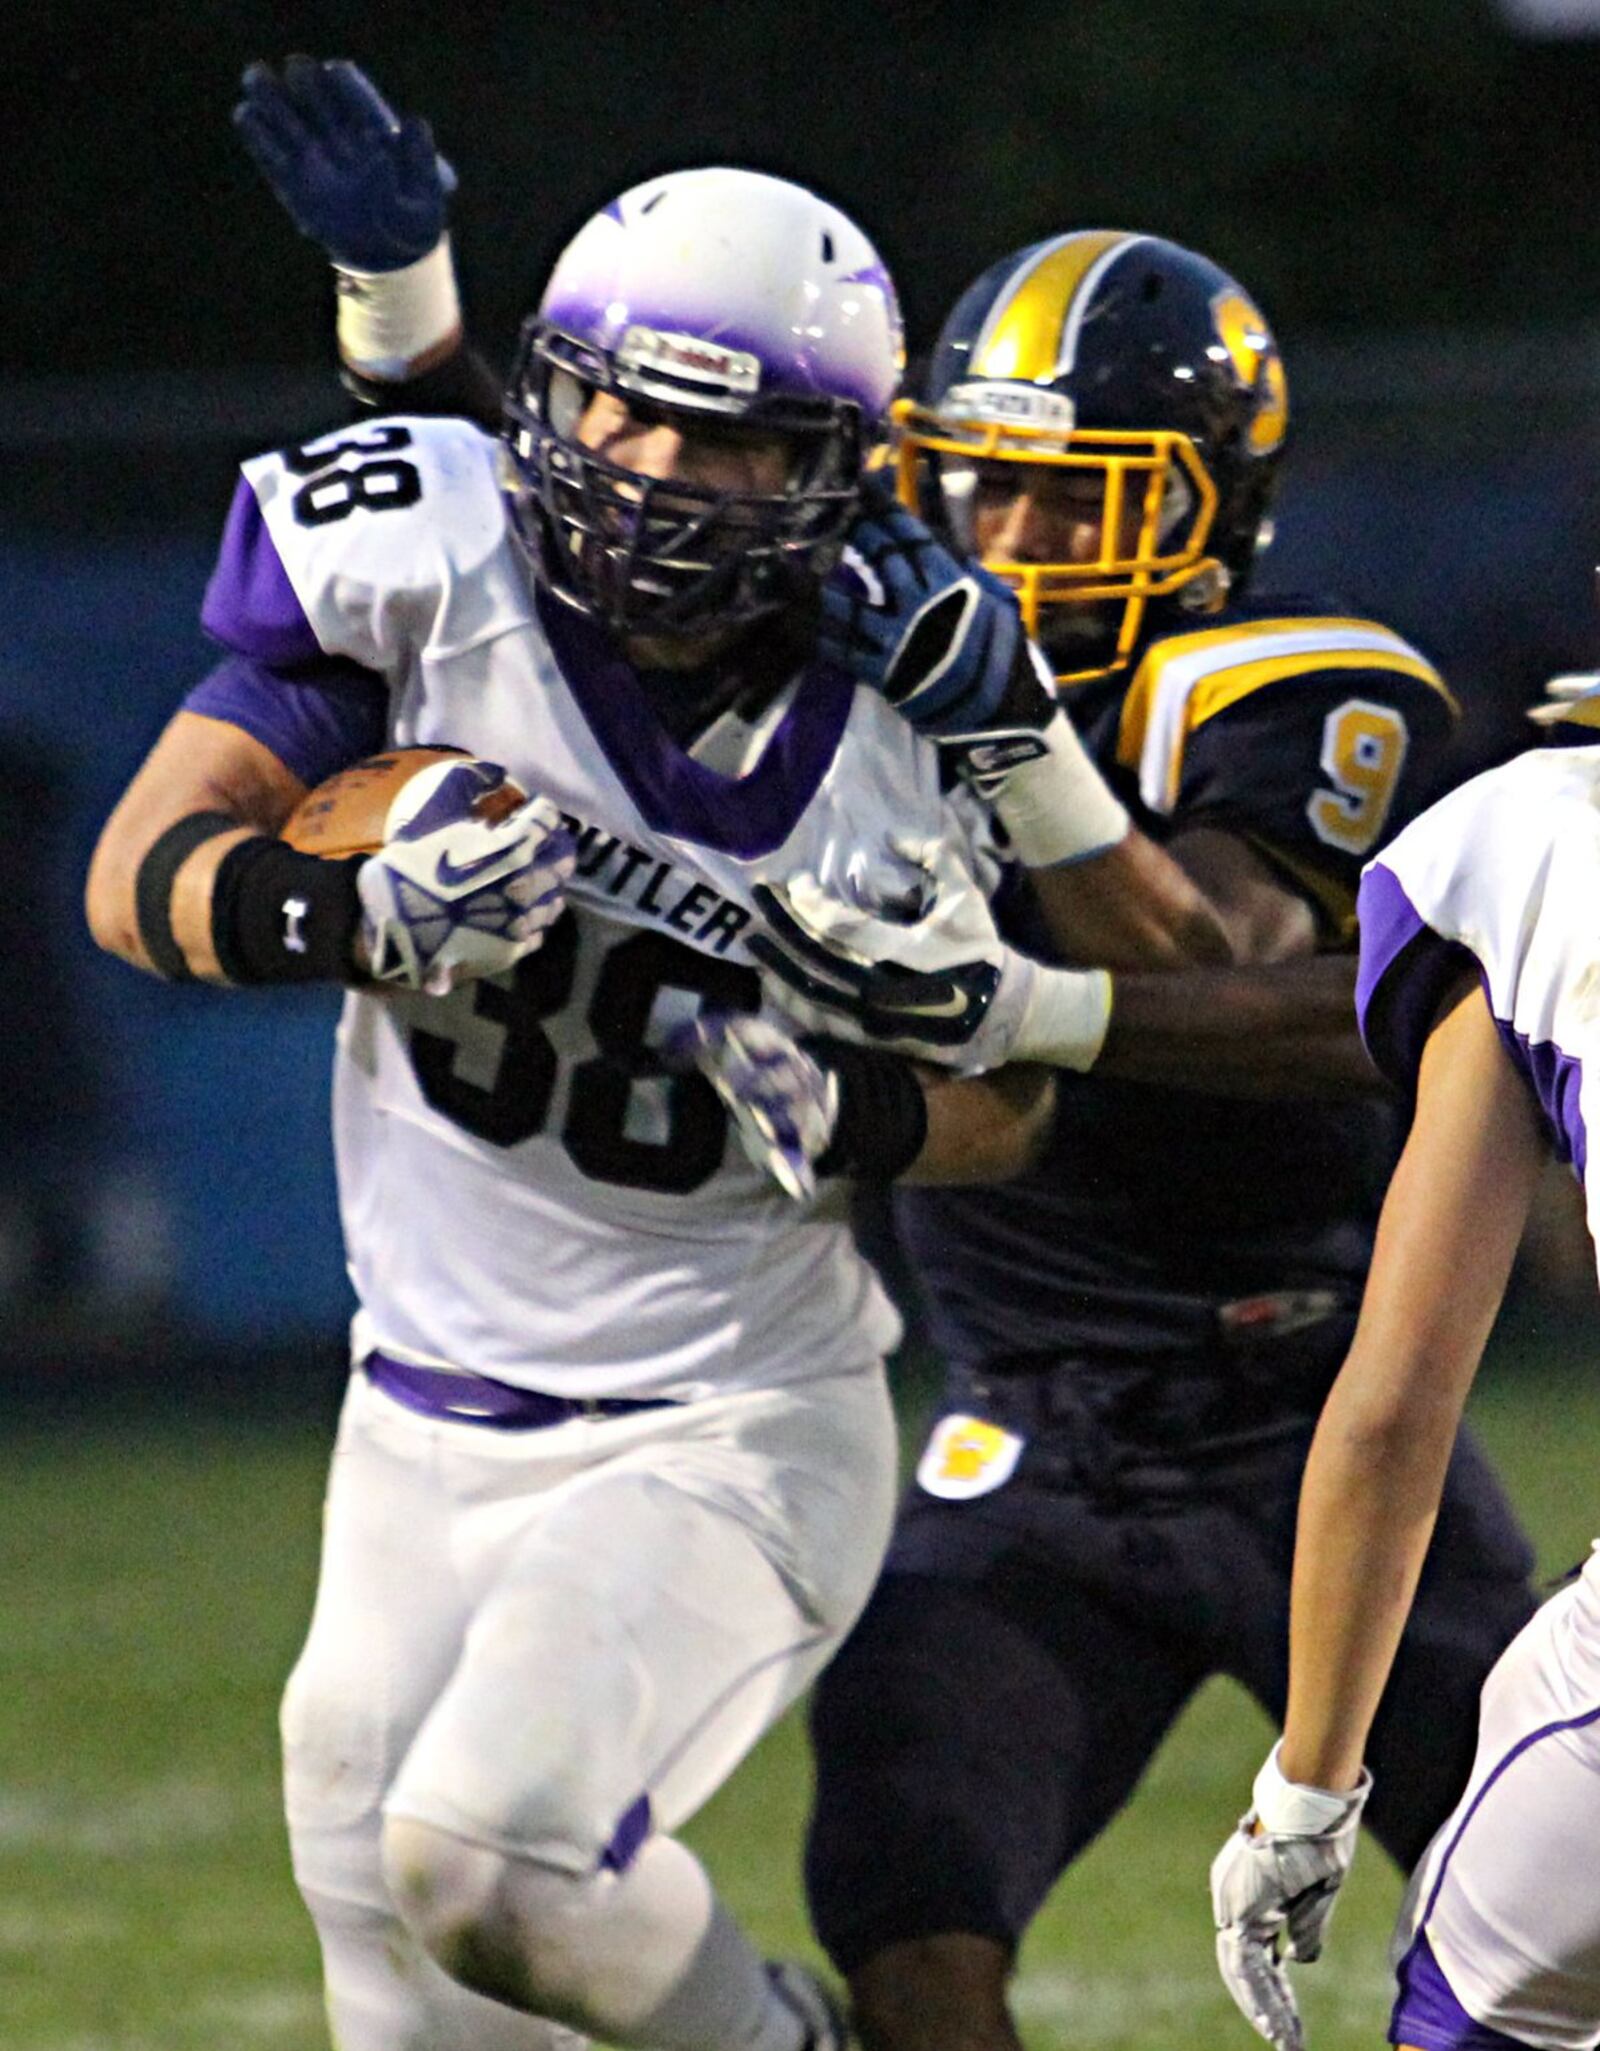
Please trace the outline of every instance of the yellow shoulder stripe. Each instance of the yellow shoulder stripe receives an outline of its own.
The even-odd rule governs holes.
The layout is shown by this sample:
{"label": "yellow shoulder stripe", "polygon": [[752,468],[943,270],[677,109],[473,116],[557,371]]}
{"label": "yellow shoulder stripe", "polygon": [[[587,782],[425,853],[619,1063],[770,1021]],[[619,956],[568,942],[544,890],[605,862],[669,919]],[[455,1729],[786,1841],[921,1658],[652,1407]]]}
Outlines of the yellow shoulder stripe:
{"label": "yellow shoulder stripe", "polygon": [[1454,715],[1459,708],[1434,666],[1396,632],[1363,619],[1331,617],[1264,620],[1171,637],[1149,648],[1127,689],[1120,717],[1117,756],[1119,764],[1138,773],[1143,801],[1157,811],[1170,811],[1176,799],[1188,736],[1207,720],[1261,688],[1300,676],[1341,669],[1391,672],[1411,676],[1437,692]]}

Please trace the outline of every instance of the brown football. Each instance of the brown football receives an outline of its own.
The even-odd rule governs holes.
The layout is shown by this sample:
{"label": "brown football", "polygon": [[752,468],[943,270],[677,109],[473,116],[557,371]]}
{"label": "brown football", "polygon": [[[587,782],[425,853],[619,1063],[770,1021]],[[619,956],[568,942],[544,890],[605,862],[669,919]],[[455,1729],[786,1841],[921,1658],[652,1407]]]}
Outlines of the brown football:
{"label": "brown football", "polygon": [[[416,809],[441,766],[479,759],[456,747],[418,746],[391,750],[363,760],[334,775],[307,793],[282,827],[280,836],[295,848],[330,860],[371,853],[383,845]],[[484,822],[495,823],[525,802],[525,793],[508,779],[478,800],[473,810]],[[410,803],[402,801],[409,785],[420,776],[427,782]]]}

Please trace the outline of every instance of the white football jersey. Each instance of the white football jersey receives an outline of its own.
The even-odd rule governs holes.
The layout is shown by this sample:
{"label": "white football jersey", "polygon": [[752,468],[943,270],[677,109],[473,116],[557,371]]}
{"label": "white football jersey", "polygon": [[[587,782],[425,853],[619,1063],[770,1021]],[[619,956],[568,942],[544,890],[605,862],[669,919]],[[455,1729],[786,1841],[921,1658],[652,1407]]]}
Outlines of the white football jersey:
{"label": "white football jersey", "polygon": [[690,1394],[820,1376],[867,1365],[897,1340],[898,1319],[849,1235],[841,1191],[801,1208],[747,1160],[711,1087],[701,1077],[663,1075],[653,1050],[664,1028],[701,1007],[755,1008],[760,990],[744,941],[755,920],[751,886],[806,870],[874,894],[905,890],[912,877],[889,838],[961,835],[975,868],[984,863],[982,812],[967,795],[941,796],[937,754],[873,693],[822,667],[800,676],[754,729],[724,718],[686,755],[667,738],[632,671],[594,624],[534,589],[509,528],[491,439],[465,422],[412,418],[365,430],[324,456],[295,450],[244,465],[271,547],[321,650],[380,673],[390,686],[392,744],[450,743],[491,759],[563,809],[579,842],[569,913],[513,975],[467,986],[446,998],[352,992],[340,1026],[334,1092],[338,1174],[351,1271],[361,1303],[357,1344],[567,1395]]}
{"label": "white football jersey", "polygon": [[1538,1102],[1556,1150],[1585,1186],[1590,1231],[1600,1246],[1600,1176],[1588,1178],[1587,1129],[1600,1107],[1600,747],[1534,750],[1461,785],[1409,824],[1364,872],[1360,893],[1361,961],[1357,998],[1364,1037],[1379,1067],[1411,1091],[1438,1003],[1455,975],[1476,967],[1507,1050]]}

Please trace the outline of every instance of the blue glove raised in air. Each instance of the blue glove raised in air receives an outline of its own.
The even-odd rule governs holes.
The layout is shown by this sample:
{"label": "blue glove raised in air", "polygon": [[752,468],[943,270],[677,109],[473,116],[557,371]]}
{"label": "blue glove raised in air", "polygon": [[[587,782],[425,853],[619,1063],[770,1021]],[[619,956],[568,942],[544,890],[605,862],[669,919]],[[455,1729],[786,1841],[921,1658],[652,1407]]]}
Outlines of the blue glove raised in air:
{"label": "blue glove raised in air", "polygon": [[242,74],[242,96],[232,116],[242,142],[302,234],[322,245],[336,265],[358,272],[380,273],[407,267],[430,253],[446,230],[447,203],[457,184],[453,170],[437,152],[429,124],[419,116],[397,116],[365,73],[351,61],[290,56],[278,76],[266,63],[254,63]]}
{"label": "blue glove raised in air", "polygon": [[973,737],[995,728],[1045,724],[1054,708],[1034,673],[1015,595],[1002,581],[974,562],[962,562],[896,500],[886,478],[873,475],[864,486],[862,512],[851,530],[840,564],[823,588],[819,652],[879,691],[920,731],[939,738]]}

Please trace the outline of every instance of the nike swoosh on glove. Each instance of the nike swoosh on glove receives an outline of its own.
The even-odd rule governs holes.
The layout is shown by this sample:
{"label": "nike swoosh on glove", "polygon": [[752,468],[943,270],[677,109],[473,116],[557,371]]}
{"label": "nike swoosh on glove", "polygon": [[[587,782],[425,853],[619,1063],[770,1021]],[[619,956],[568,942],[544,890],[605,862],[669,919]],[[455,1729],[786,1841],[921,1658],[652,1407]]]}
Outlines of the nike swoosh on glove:
{"label": "nike swoosh on glove", "polygon": [[669,1066],[693,1066],[707,1078],[730,1114],[745,1154],[796,1201],[808,1201],[817,1193],[816,1162],[829,1150],[839,1113],[839,1083],[777,1022],[752,1015],[707,1012],[671,1031],[662,1050]]}
{"label": "nike swoosh on glove", "polygon": [[1368,1772],[1349,1794],[1300,1786],[1282,1778],[1276,1745],[1256,1778],[1253,1805],[1218,1853],[1210,1872],[1219,1971],[1233,2000],[1252,2027],[1278,2051],[1304,2051],[1303,2027],[1283,1957],[1307,1964],[1320,1956],[1329,1919],[1354,1855],[1361,1813],[1373,1783]]}
{"label": "nike swoosh on glove", "polygon": [[504,972],[535,949],[564,908],[563,890],[575,863],[575,844],[552,800],[539,795],[494,825],[466,814],[440,823],[436,804],[366,861],[356,875],[363,909],[362,937],[371,976],[435,995],[444,995],[461,983]]}
{"label": "nike swoosh on glove", "polygon": [[804,1030],[831,1033],[966,1069],[998,1065],[1009,1057],[1018,1004],[1025,1001],[1028,964],[1001,940],[983,894],[947,844],[896,838],[890,848],[927,878],[916,917],[898,919],[833,893],[810,873],[796,874],[780,885],[758,884],[752,894],[768,929],[747,940],[774,1005]]}
{"label": "nike swoosh on glove", "polygon": [[353,62],[290,56],[278,76],[267,63],[253,63],[244,73],[232,121],[245,147],[300,232],[323,247],[336,265],[356,272],[381,273],[408,267],[430,254],[444,233],[456,174],[437,151],[429,124],[418,116],[398,117],[366,74]]}

